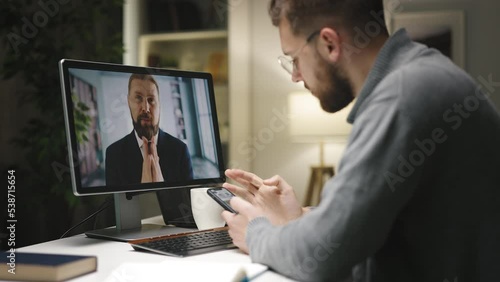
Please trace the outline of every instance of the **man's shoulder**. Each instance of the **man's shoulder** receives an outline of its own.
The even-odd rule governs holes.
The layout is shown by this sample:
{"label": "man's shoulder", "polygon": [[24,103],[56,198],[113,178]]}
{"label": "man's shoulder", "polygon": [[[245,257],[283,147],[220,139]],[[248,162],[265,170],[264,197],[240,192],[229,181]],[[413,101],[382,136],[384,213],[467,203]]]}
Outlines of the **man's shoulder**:
{"label": "man's shoulder", "polygon": [[430,101],[445,100],[453,100],[461,96],[469,94],[474,91],[475,83],[473,79],[464,71],[457,66],[449,59],[435,50],[430,50],[424,54],[405,64],[398,67],[384,78],[379,85],[379,90],[390,95],[395,95],[399,102],[403,103],[407,102],[414,106],[417,104],[429,104]]}
{"label": "man's shoulder", "polygon": [[422,51],[422,55],[416,57],[410,60],[394,69],[382,79],[374,90],[374,94],[370,98],[370,102],[366,107],[375,107],[380,114],[386,115],[389,111],[412,120],[425,120],[431,123],[442,119],[442,114],[455,104],[463,101],[465,97],[474,93],[476,85],[473,79],[464,71],[457,66],[450,60],[436,51],[430,50]]}
{"label": "man's shoulder", "polygon": [[179,139],[160,129],[159,132],[159,139],[158,141],[159,145],[162,144],[169,144],[170,146],[173,144],[178,145],[176,146],[181,146],[185,147],[186,145],[184,142]]}
{"label": "man's shoulder", "polygon": [[107,147],[106,152],[112,152],[119,151],[120,149],[128,146],[131,136],[131,132],[120,139],[114,142]]}

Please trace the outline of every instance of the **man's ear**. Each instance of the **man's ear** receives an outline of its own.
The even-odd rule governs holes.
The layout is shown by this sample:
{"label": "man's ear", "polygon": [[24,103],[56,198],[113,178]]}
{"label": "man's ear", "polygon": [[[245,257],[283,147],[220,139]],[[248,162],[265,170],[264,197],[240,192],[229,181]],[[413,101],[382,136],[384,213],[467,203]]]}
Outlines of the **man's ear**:
{"label": "man's ear", "polygon": [[326,28],[321,29],[319,36],[318,45],[318,51],[322,58],[335,64],[339,59],[341,55],[341,40],[339,35],[337,31],[328,27],[324,27]]}

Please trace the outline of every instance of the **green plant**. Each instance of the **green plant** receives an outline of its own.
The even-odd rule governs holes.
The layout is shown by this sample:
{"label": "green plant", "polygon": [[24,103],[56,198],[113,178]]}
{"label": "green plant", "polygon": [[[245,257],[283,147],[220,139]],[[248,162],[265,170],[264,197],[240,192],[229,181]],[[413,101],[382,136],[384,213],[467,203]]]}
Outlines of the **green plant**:
{"label": "green plant", "polygon": [[[67,0],[47,0],[42,1],[18,0],[0,2],[0,37],[6,51],[0,71],[2,79],[17,79],[22,81],[23,85],[18,93],[2,93],[2,95],[20,95],[20,111],[25,104],[33,104],[39,113],[23,127],[20,134],[13,141],[22,151],[22,155],[29,167],[23,167],[29,176],[25,181],[23,190],[19,192],[26,196],[22,203],[23,207],[34,213],[48,213],[47,208],[54,203],[60,205],[57,212],[66,212],[68,218],[63,219],[69,225],[72,209],[78,205],[80,199],[72,194],[69,171],[68,155],[58,68],[58,62],[63,58],[68,58],[120,63],[122,59],[123,48],[121,30],[121,8],[124,0],[103,1]],[[88,138],[85,134],[88,124],[87,108],[85,104],[77,103],[78,138]],[[50,233],[46,239],[51,239],[60,234],[60,230],[52,230],[49,226]],[[67,228],[64,225],[55,229]]]}

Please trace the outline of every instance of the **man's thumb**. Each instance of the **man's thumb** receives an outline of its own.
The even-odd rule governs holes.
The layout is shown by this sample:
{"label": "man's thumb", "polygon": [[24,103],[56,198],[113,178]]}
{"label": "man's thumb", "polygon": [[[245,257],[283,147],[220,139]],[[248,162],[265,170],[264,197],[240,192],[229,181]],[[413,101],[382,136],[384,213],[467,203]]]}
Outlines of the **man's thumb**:
{"label": "man's thumb", "polygon": [[264,180],[264,184],[269,186],[273,186],[277,187],[277,192],[281,192],[282,191],[287,187],[289,186],[287,182],[280,176],[278,175],[276,175],[268,179]]}
{"label": "man's thumb", "polygon": [[276,175],[272,177],[263,181],[264,184],[270,186],[278,186],[278,185],[282,179],[281,178],[279,175]]}

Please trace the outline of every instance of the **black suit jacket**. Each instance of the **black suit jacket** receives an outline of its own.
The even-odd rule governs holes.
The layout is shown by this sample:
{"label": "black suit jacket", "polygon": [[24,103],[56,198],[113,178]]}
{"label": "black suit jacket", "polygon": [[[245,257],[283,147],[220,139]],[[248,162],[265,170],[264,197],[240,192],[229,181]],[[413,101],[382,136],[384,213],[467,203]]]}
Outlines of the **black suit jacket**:
{"label": "black suit jacket", "polygon": [[[105,164],[106,170],[106,185],[117,185],[136,184],[141,183],[143,158],[133,129],[131,133],[107,147]],[[160,129],[158,135],[157,153],[160,159],[160,165],[165,182],[175,182],[193,179],[193,171],[189,151],[185,143],[163,131]]]}

